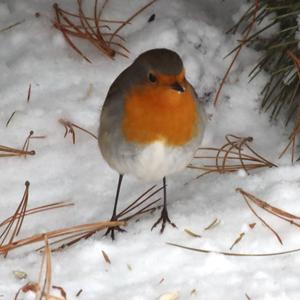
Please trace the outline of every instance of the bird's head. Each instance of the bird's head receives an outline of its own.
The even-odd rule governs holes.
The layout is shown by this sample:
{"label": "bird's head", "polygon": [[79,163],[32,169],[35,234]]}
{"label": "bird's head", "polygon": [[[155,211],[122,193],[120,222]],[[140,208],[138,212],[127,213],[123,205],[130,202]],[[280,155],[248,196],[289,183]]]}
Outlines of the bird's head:
{"label": "bird's head", "polygon": [[140,81],[144,84],[150,87],[154,87],[166,89],[179,94],[184,93],[186,88],[185,69],[184,71],[183,63],[179,55],[175,52],[171,50],[167,49],[153,49],[143,53],[134,61],[133,66],[136,66],[140,71]]}

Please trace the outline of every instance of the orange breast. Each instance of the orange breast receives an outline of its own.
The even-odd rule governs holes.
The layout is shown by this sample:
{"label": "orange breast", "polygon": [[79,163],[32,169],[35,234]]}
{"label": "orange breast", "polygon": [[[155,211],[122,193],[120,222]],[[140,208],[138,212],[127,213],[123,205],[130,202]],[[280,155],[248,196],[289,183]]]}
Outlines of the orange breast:
{"label": "orange breast", "polygon": [[197,111],[196,104],[189,88],[183,93],[179,93],[168,86],[157,86],[145,85],[132,89],[127,96],[125,100],[124,115],[122,127],[125,137],[128,141],[143,144],[151,143],[160,140],[171,146],[180,146],[190,141],[196,133]]}

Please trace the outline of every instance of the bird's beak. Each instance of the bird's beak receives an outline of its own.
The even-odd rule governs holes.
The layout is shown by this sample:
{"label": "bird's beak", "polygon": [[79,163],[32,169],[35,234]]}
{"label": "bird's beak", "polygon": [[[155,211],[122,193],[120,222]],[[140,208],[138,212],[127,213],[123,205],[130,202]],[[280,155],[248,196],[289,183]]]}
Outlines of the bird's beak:
{"label": "bird's beak", "polygon": [[175,83],[171,84],[171,88],[179,92],[179,93],[183,93],[185,90],[185,88],[180,84],[176,81]]}

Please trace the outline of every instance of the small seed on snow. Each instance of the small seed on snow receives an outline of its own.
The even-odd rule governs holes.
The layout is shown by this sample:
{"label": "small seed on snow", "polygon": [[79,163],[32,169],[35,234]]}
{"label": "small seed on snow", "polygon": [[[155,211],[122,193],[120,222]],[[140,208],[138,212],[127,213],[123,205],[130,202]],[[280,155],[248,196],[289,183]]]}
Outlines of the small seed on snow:
{"label": "small seed on snow", "polygon": [[169,292],[171,293],[167,293],[163,295],[158,299],[160,300],[174,300],[178,299],[179,295],[179,293],[177,292]]}
{"label": "small seed on snow", "polygon": [[15,270],[13,271],[12,271],[15,277],[18,279],[23,280],[21,279],[26,279],[27,277],[27,273],[26,273],[22,271]]}

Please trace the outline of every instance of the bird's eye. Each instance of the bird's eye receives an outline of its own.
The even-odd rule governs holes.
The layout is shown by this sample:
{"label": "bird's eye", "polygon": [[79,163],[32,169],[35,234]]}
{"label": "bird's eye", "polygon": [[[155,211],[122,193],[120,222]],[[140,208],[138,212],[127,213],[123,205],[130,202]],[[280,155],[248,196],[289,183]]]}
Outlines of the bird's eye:
{"label": "bird's eye", "polygon": [[150,82],[155,83],[157,80],[157,78],[155,77],[156,76],[151,73],[149,73],[148,78]]}

